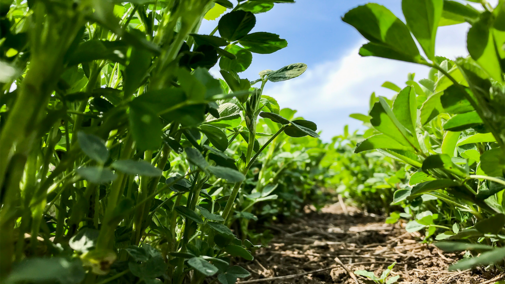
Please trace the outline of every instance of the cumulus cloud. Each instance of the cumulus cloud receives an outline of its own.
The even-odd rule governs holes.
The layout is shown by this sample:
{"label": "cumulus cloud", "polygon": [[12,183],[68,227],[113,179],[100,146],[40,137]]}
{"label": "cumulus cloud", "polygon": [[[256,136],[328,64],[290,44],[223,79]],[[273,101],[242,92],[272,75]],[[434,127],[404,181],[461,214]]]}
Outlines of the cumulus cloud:
{"label": "cumulus cloud", "polygon": [[[373,91],[378,95],[390,97],[395,93],[387,89],[381,88],[383,82],[390,81],[402,87],[406,85],[407,73],[416,73],[416,79],[426,78],[430,69],[420,65],[385,59],[368,57],[364,58],[358,55],[359,47],[365,42],[360,42],[343,54],[337,55],[332,59],[314,66],[310,66],[307,72],[302,76],[293,80],[280,83],[269,83],[266,90],[266,94],[275,97],[281,106],[298,110],[298,114],[316,122],[323,131],[323,139],[329,141],[332,136],[342,133],[344,125],[349,124],[351,129],[358,129],[362,123],[349,118],[349,114],[357,112],[366,113],[369,108],[369,97]],[[437,37],[437,55],[443,56],[453,59],[459,56],[467,56],[465,40],[469,25],[459,25],[441,28]]]}

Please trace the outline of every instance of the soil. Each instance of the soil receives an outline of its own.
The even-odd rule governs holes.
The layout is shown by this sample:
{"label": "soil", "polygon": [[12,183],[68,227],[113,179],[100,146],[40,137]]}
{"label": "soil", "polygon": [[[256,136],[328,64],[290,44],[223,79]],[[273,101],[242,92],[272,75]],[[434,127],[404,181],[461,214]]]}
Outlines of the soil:
{"label": "soil", "polygon": [[494,271],[473,270],[448,272],[447,267],[461,258],[463,254],[444,253],[431,244],[423,244],[421,233],[407,233],[404,228],[406,223],[399,223],[392,225],[385,223],[385,217],[361,212],[353,208],[343,208],[338,204],[327,206],[319,212],[308,210],[302,218],[282,223],[278,223],[268,227],[275,235],[269,246],[256,251],[254,261],[239,263],[250,271],[252,276],[237,283],[263,283],[267,284],[280,283],[330,283],[353,284],[374,283],[352,273],[357,270],[373,271],[378,277],[390,264],[397,262],[390,276],[400,276],[397,283],[422,284],[491,284],[505,278],[505,274]]}

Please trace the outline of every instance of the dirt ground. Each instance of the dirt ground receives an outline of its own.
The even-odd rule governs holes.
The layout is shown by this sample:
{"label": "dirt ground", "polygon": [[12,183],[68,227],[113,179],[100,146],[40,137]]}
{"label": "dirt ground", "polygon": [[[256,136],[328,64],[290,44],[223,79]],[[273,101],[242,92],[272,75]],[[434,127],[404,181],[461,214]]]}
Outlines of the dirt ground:
{"label": "dirt ground", "polygon": [[490,284],[505,278],[505,273],[483,270],[447,272],[448,266],[461,258],[462,254],[445,254],[434,246],[420,243],[422,235],[408,233],[402,228],[405,224],[388,225],[384,222],[386,218],[370,214],[365,214],[353,208],[345,208],[345,213],[339,205],[335,204],[324,208],[321,212],[308,211],[304,217],[288,223],[279,223],[268,227],[276,234],[269,246],[258,250],[254,261],[239,263],[248,269],[252,276],[237,283],[263,283],[267,284],[288,283],[339,283],[343,284],[370,283],[364,277],[353,275],[354,270],[371,270],[378,276],[392,263],[397,262],[390,276],[401,275],[397,283],[422,284]]}

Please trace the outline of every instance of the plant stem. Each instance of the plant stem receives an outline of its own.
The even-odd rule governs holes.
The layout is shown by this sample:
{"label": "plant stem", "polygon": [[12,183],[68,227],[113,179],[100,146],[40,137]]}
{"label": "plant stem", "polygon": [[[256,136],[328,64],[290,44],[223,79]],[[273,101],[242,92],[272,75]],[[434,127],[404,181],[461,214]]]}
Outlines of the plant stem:
{"label": "plant stem", "polygon": [[13,155],[9,169],[9,178],[6,184],[7,188],[5,197],[4,198],[5,203],[0,213],[0,283],[3,283],[2,279],[6,279],[12,268],[12,263],[14,252],[14,228],[18,212],[19,195],[20,189],[19,181],[21,180],[23,173],[23,169],[27,159],[25,155]]}
{"label": "plant stem", "polygon": [[282,127],[265,143],[253,157],[248,164],[246,168],[246,170],[249,170],[252,165],[256,160],[264,149],[279,135],[283,132],[288,125],[286,125]]}
{"label": "plant stem", "polygon": [[[242,182],[238,182],[240,183],[236,183],[229,197],[224,210],[223,213],[223,217],[225,221],[228,219],[232,212],[232,209],[240,188],[242,184]],[[279,129],[279,131],[270,138],[258,151],[255,155],[245,167],[242,173],[245,175],[264,149],[279,135],[282,133],[287,126],[284,126]]]}
{"label": "plant stem", "polygon": [[486,176],[478,175],[470,175],[469,177],[473,179],[481,179],[488,180],[493,182],[498,183],[505,186],[505,181],[498,178]]}
{"label": "plant stem", "polygon": [[[111,242],[114,237],[114,231],[117,224],[110,224],[109,222],[112,218],[114,214],[115,209],[121,193],[121,187],[125,174],[119,172],[117,179],[113,182],[108,195],[107,202],[107,206],[104,218],[98,239],[96,249],[99,250],[103,250],[110,249]],[[132,136],[129,135],[126,139],[124,148],[121,155],[121,159],[129,159],[133,150],[133,145],[134,145]]]}

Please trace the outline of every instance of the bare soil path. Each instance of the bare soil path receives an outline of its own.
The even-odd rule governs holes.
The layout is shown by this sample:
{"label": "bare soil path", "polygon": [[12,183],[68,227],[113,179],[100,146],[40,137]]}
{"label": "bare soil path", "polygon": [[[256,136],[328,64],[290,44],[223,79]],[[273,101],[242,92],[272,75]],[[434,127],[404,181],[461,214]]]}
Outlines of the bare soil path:
{"label": "bare soil path", "polygon": [[268,247],[257,250],[254,262],[240,263],[251,271],[252,276],[237,283],[263,283],[267,284],[288,283],[338,283],[345,284],[368,283],[364,277],[356,276],[351,272],[358,270],[374,271],[377,276],[392,263],[397,262],[391,276],[401,275],[397,283],[422,284],[490,284],[505,278],[505,274],[497,272],[480,270],[457,272],[448,272],[447,267],[461,258],[461,254],[445,254],[434,246],[421,243],[421,235],[408,233],[401,227],[405,224],[385,225],[385,218],[371,214],[365,214],[351,208],[344,213],[338,204],[325,207],[321,212],[309,212],[299,219],[282,224],[276,224],[269,227],[276,234]]}

